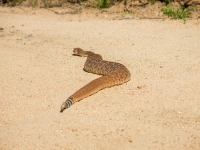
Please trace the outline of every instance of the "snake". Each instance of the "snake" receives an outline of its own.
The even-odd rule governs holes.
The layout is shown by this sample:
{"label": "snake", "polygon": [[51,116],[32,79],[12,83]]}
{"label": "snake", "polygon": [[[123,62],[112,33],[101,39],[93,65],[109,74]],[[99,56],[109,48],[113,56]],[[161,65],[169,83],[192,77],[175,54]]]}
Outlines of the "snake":
{"label": "snake", "polygon": [[89,73],[97,74],[102,76],[98,78],[93,80],[75,92],[75,93],[68,97],[66,101],[62,103],[60,112],[62,112],[66,109],[68,108],[75,103],[89,96],[94,94],[103,89],[111,87],[118,85],[120,85],[131,80],[131,74],[129,70],[122,64],[120,63],[103,60],[102,56],[91,51],[84,51],[83,49],[79,48],[74,48],[73,51],[73,55],[83,57],[87,57],[83,70]]}

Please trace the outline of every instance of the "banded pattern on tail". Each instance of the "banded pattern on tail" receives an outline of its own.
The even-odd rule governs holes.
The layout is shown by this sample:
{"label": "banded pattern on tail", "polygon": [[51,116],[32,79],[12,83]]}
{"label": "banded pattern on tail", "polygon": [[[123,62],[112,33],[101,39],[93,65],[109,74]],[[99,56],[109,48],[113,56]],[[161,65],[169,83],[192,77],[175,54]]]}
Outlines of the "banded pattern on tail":
{"label": "banded pattern on tail", "polygon": [[89,96],[97,92],[102,89],[125,83],[131,79],[131,75],[128,69],[122,64],[108,61],[104,61],[101,55],[95,53],[90,51],[85,51],[79,48],[74,48],[73,53],[74,51],[74,55],[77,55],[83,57],[87,57],[87,59],[84,65],[84,70],[90,73],[96,73],[94,74],[104,75],[90,82],[76,92],[72,95],[62,104],[60,113],[64,111],[63,110],[69,107],[74,103],[79,101],[84,98]]}
{"label": "banded pattern on tail", "polygon": [[63,110],[68,108],[75,102],[71,99],[73,98],[69,98],[61,105],[61,108],[60,112],[63,112]]}

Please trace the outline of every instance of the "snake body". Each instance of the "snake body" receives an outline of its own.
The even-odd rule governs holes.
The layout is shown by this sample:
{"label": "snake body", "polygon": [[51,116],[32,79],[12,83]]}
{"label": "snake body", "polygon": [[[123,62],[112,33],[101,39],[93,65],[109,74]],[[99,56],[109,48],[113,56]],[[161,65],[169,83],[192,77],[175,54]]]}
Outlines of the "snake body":
{"label": "snake body", "polygon": [[110,87],[117,85],[123,84],[131,79],[131,75],[128,69],[122,64],[103,60],[102,56],[93,52],[89,51],[85,51],[80,48],[74,48],[73,52],[75,56],[76,55],[83,57],[87,57],[87,59],[84,65],[84,70],[87,72],[97,74],[102,76],[96,79],[95,79],[84,86],[69,97],[61,106],[61,111],[59,112],[63,112],[64,109],[68,108],[73,104],[83,99],[105,88]]}

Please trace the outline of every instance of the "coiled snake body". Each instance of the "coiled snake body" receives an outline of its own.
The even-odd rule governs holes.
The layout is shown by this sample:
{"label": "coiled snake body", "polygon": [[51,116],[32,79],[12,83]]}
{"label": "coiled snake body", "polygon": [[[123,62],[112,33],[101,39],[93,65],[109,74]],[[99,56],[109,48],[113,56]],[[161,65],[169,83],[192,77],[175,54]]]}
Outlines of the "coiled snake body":
{"label": "coiled snake body", "polygon": [[61,109],[60,112],[63,112],[63,110],[69,107],[76,102],[80,101],[80,100],[93,94],[104,88],[110,87],[124,83],[130,80],[131,79],[131,75],[128,69],[122,64],[103,60],[102,56],[98,54],[96,54],[90,51],[85,51],[80,48],[74,48],[73,53],[74,51],[74,55],[77,55],[83,57],[87,57],[87,59],[84,65],[84,70],[87,72],[102,75],[104,75],[90,82],[80,89],[73,94],[61,105]]}

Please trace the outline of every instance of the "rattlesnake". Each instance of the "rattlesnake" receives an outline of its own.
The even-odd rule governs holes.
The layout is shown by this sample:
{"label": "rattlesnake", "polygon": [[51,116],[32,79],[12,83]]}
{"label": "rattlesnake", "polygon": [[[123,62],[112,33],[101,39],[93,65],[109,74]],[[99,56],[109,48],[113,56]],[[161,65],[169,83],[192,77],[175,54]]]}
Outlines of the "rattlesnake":
{"label": "rattlesnake", "polygon": [[87,59],[84,65],[84,70],[87,72],[96,74],[100,75],[104,75],[90,82],[70,96],[61,106],[61,108],[60,112],[63,112],[63,110],[69,107],[76,102],[80,101],[80,100],[93,94],[104,88],[110,87],[124,83],[130,80],[131,79],[131,75],[128,69],[122,64],[103,60],[102,56],[93,52],[89,51],[85,51],[80,48],[74,48],[73,53],[78,56],[85,57],[83,56],[87,57]]}

